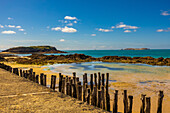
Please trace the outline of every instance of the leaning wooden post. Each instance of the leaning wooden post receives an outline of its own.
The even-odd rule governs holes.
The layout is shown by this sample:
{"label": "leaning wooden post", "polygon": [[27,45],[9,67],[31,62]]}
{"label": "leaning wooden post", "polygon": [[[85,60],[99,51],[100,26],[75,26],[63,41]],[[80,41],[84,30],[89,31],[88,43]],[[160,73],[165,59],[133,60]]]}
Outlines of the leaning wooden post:
{"label": "leaning wooden post", "polygon": [[123,101],[124,105],[124,113],[127,113],[128,109],[128,103],[127,94],[127,90],[124,90],[123,96],[124,95]]}
{"label": "leaning wooden post", "polygon": [[116,113],[118,112],[118,90],[115,90],[114,100],[113,107],[113,111],[111,112]]}
{"label": "leaning wooden post", "polygon": [[150,113],[151,108],[151,104],[150,97],[146,97],[146,109],[145,113]]}
{"label": "leaning wooden post", "polygon": [[102,97],[102,109],[106,110],[105,109],[105,97],[104,86],[101,87]]}
{"label": "leaning wooden post", "polygon": [[102,106],[101,100],[102,100],[101,90],[98,90],[98,107],[101,108]]}
{"label": "leaning wooden post", "polygon": [[129,100],[129,105],[128,112],[126,113],[132,113],[133,100],[133,96],[128,96]]}
{"label": "leaning wooden post", "polygon": [[93,91],[93,74],[91,74],[90,77],[90,82],[91,94]]}
{"label": "leaning wooden post", "polygon": [[109,73],[106,73],[106,110],[110,112],[110,96],[108,91],[109,77]]}
{"label": "leaning wooden post", "polygon": [[59,73],[59,92],[61,92],[62,87],[62,83],[63,75],[62,77],[61,73]]}
{"label": "leaning wooden post", "polygon": [[140,113],[145,113],[145,96],[147,96],[143,94],[141,95],[142,105],[140,111]]}
{"label": "leaning wooden post", "polygon": [[162,113],[162,106],[163,98],[164,96],[163,91],[159,91],[158,104],[157,113]]}
{"label": "leaning wooden post", "polygon": [[98,72],[98,90],[100,90],[101,80],[100,72]]}

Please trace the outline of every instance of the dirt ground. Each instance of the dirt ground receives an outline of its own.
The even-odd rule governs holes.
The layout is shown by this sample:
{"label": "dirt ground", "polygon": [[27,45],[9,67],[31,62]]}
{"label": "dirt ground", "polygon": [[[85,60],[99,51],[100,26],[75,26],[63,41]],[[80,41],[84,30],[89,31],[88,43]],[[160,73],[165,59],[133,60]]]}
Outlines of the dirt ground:
{"label": "dirt ground", "polygon": [[15,112],[26,113],[30,112],[33,113],[33,112],[40,113],[49,113],[53,112],[58,113],[69,113],[73,112],[74,113],[87,112],[91,112],[95,113],[97,112],[101,113],[106,112],[101,109],[98,108],[87,104],[70,97],[59,92],[52,92],[50,89],[30,81],[24,78],[20,77],[19,77],[4,70],[0,69],[0,113],[17,113]]}

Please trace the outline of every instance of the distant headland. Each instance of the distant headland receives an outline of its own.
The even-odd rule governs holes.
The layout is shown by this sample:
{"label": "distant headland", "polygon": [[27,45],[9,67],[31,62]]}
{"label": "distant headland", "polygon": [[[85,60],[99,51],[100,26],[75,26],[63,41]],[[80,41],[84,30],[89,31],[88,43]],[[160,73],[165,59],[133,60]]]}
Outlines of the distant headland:
{"label": "distant headland", "polygon": [[58,50],[54,47],[50,46],[30,46],[28,47],[15,47],[2,51],[2,53],[7,53],[22,54],[35,54],[38,53],[36,54],[49,53],[66,53],[66,52]]}
{"label": "distant headland", "polygon": [[148,48],[126,48],[124,49],[120,49],[123,50],[151,50]]}

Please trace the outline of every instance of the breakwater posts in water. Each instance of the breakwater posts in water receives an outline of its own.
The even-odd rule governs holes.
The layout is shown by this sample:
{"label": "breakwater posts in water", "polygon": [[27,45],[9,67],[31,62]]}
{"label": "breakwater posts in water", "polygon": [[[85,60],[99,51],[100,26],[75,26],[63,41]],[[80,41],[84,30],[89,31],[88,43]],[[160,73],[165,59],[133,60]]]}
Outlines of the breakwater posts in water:
{"label": "breakwater posts in water", "polygon": [[[76,73],[74,72],[72,77],[65,76],[65,78],[60,72],[59,75],[59,92],[70,96],[91,105],[98,107],[107,111],[110,111],[110,107],[111,105],[113,106],[112,113],[118,113],[118,90],[115,90],[113,104],[110,104],[109,84],[109,73],[103,74],[99,73],[95,73],[90,75],[90,81],[89,83],[87,77],[87,73],[86,72],[83,76],[83,82],[82,84],[80,80],[79,82],[79,77],[76,77]],[[23,77],[32,81],[39,84],[47,87],[47,78],[45,74],[41,72],[40,76],[35,74],[37,73],[33,72],[33,69],[28,70],[24,70],[16,68],[11,68],[13,67],[3,64],[5,63],[0,63],[0,68],[4,69],[18,76]],[[133,96],[131,95],[127,96],[127,90],[124,90],[123,96],[124,109],[124,113],[132,113],[133,103]],[[150,97],[146,97],[146,95],[142,94],[141,97],[141,102],[142,104],[140,109],[140,113],[150,113],[151,109],[151,99]],[[163,98],[164,96],[163,91],[159,91],[158,100],[158,104],[157,113],[162,113],[162,106]],[[54,92],[56,89],[56,77],[57,76],[53,75],[51,77],[51,82],[50,87]]]}

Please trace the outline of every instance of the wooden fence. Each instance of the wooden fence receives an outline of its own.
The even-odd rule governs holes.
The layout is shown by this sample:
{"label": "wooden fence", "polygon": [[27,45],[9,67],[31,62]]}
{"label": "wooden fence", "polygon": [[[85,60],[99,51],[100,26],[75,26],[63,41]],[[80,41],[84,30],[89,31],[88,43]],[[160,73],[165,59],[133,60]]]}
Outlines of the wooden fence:
{"label": "wooden fence", "polygon": [[[116,90],[115,89],[113,105],[112,103],[113,108],[111,111],[110,107],[111,105],[110,103],[109,84],[109,73],[104,74],[98,73],[90,74],[90,80],[88,83],[87,74],[86,72],[83,76],[83,84],[80,80],[79,82],[79,77],[76,77],[76,73],[74,72],[72,77],[65,76],[65,78],[60,72],[59,75],[59,92],[68,95],[81,101],[86,102],[89,104],[100,108],[113,113],[118,113],[118,90]],[[21,77],[23,77],[44,86],[47,86],[47,78],[45,74],[41,72],[40,76],[35,74],[37,73],[33,72],[33,69],[28,70],[24,70],[16,68],[11,68],[13,67],[3,64],[5,63],[0,63],[0,68],[4,69]],[[123,96],[124,109],[124,113],[132,113],[133,103],[133,96],[131,95],[127,96],[127,90],[124,90]],[[151,97],[145,97],[147,96],[142,94],[141,97],[142,104],[140,109],[140,113],[150,113],[151,109]],[[159,91],[158,100],[158,104],[157,113],[162,113],[162,106],[163,98],[164,96],[163,91]],[[56,77],[57,76],[53,75],[51,77],[51,81],[50,88],[54,91],[56,91]]]}

